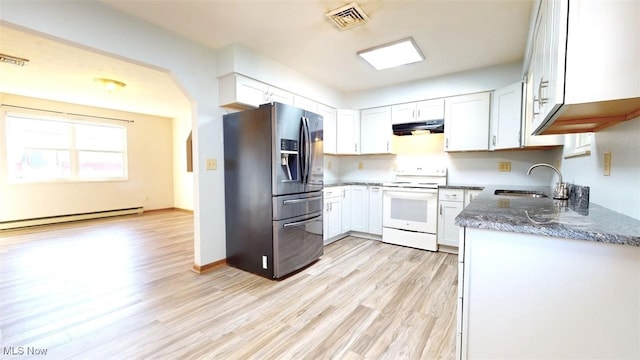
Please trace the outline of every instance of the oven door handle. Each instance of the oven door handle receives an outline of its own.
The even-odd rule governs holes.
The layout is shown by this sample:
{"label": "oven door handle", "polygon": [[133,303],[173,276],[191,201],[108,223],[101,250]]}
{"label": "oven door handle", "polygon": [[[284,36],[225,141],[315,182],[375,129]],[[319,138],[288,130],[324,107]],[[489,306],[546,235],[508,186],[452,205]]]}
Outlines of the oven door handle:
{"label": "oven door handle", "polygon": [[316,216],[302,221],[284,224],[284,228],[293,227],[294,227],[308,223],[313,221],[321,217],[323,215],[318,215]]}
{"label": "oven door handle", "polygon": [[437,192],[419,192],[413,191],[415,192],[405,191],[390,191],[388,190],[383,193],[385,197],[393,198],[414,199],[433,199],[437,198]]}

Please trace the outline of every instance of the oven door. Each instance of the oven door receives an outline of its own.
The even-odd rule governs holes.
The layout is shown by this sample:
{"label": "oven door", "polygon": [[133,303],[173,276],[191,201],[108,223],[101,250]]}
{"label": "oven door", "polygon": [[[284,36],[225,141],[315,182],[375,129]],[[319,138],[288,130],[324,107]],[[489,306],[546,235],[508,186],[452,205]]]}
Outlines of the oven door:
{"label": "oven door", "polygon": [[437,189],[392,188],[384,188],[383,221],[383,226],[385,227],[411,231],[431,233],[435,234],[437,229]]}

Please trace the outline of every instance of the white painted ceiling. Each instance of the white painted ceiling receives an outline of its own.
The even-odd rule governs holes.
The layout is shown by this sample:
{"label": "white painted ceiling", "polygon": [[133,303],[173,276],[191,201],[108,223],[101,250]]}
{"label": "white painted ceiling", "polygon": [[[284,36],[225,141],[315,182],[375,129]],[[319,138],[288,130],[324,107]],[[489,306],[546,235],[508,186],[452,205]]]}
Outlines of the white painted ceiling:
{"label": "white painted ceiling", "polygon": [[[336,0],[99,0],[112,7],[215,49],[234,43],[242,44],[343,93],[349,93],[488,66],[521,61],[525,51],[532,0],[361,0],[357,2],[369,17],[369,22],[348,30],[340,30],[323,14],[351,1]],[[175,117],[177,108],[185,109],[188,103],[167,73],[115,58],[6,27],[0,26],[0,53],[29,58],[31,62],[23,68],[0,63],[0,91],[23,95],[151,114]],[[355,54],[360,50],[409,36],[413,37],[425,56],[426,61],[377,72]],[[93,81],[94,77],[110,77],[126,82],[128,86],[120,93],[107,94],[98,89]]]}

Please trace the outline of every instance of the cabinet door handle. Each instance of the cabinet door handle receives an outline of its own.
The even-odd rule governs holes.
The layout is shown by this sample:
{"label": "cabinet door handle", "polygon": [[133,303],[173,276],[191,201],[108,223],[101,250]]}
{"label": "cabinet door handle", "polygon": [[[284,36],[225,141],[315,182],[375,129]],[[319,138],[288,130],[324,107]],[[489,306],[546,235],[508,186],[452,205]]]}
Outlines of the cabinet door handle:
{"label": "cabinet door handle", "polygon": [[473,196],[474,198],[473,194],[470,194],[469,197],[469,202],[473,201]]}
{"label": "cabinet door handle", "polygon": [[546,103],[548,99],[549,98],[544,98],[542,95],[543,89],[548,87],[549,83],[549,81],[545,81],[541,79],[538,90],[538,94],[539,104],[542,105]]}
{"label": "cabinet door handle", "polygon": [[445,148],[448,149],[448,142],[449,142],[447,137],[446,139],[445,137]]}
{"label": "cabinet door handle", "polygon": [[417,114],[417,118],[420,118],[420,111],[422,110],[418,109]]}
{"label": "cabinet door handle", "polygon": [[354,145],[354,149],[357,154],[358,151],[358,145],[356,142]]}
{"label": "cabinet door handle", "polygon": [[492,145],[495,146],[497,141],[496,136],[497,135],[493,135],[492,138]]}
{"label": "cabinet door handle", "polygon": [[386,146],[386,150],[389,151],[389,141],[387,141]]}
{"label": "cabinet door handle", "polygon": [[442,204],[440,205],[439,214],[442,215],[443,213],[443,208]]}

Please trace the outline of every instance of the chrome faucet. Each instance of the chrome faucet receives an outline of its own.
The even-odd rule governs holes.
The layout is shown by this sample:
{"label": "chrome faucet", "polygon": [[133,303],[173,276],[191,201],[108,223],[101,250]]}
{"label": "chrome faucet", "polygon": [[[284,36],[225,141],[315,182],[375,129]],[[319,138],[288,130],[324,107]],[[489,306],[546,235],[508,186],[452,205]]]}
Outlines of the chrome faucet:
{"label": "chrome faucet", "polygon": [[561,172],[555,167],[549,164],[543,163],[539,163],[530,167],[527,172],[527,175],[530,175],[531,171],[535,168],[541,166],[548,167],[555,171],[558,176],[558,182],[554,191],[553,198],[559,200],[568,200],[568,193],[567,184],[563,182]]}

